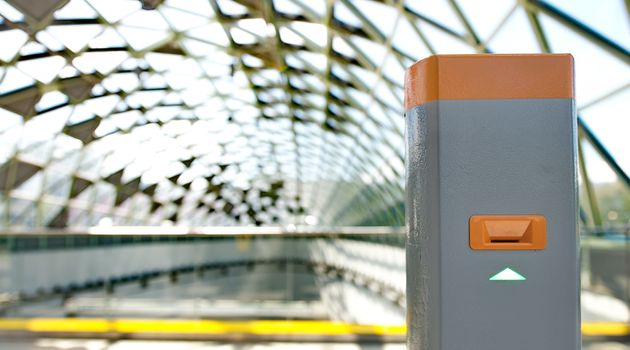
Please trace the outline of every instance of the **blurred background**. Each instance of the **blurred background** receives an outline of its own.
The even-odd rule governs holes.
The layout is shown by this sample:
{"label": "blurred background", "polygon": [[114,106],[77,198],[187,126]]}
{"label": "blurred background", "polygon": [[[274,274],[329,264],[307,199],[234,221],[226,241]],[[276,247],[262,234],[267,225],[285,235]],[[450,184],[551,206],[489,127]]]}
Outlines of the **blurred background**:
{"label": "blurred background", "polygon": [[403,71],[417,60],[438,53],[570,53],[575,57],[579,142],[579,180],[583,333],[585,349],[630,349],[630,289],[630,3],[626,0],[259,0],[0,0],[0,349],[130,350],[135,349],[404,349],[405,315]]}

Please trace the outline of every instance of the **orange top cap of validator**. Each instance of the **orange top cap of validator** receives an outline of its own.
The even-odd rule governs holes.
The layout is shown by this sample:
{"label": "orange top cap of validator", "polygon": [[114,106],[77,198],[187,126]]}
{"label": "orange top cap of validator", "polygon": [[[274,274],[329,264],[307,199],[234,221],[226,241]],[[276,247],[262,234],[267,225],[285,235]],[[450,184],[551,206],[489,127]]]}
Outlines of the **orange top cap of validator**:
{"label": "orange top cap of validator", "polygon": [[564,98],[574,98],[574,82],[573,57],[569,54],[477,54],[473,55],[435,55],[417,62],[406,71],[405,82],[405,110],[428,102],[439,100],[519,99]]}

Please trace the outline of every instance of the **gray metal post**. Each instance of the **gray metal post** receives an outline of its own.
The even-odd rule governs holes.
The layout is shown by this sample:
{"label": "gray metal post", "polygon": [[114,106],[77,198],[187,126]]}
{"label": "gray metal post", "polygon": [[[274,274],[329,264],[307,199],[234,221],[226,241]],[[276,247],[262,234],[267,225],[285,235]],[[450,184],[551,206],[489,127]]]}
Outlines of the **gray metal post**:
{"label": "gray metal post", "polygon": [[407,291],[408,350],[549,350],[554,349],[571,350],[580,349],[578,249],[576,181],[576,123],[573,80],[573,58],[569,55],[437,55],[416,63],[407,72],[405,86],[406,130]]}

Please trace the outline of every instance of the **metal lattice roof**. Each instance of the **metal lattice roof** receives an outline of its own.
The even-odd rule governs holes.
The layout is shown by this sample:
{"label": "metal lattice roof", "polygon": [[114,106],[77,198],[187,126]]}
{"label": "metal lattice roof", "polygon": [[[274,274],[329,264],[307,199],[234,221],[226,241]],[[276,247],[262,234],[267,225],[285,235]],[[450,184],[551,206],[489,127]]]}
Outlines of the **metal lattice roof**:
{"label": "metal lattice roof", "polygon": [[335,224],[401,224],[403,215],[403,70],[417,60],[435,53],[509,53],[572,52],[576,58],[579,105],[587,157],[602,157],[611,170],[601,174],[626,179],[630,161],[617,157],[628,144],[623,135],[610,131],[610,124],[628,128],[627,114],[630,91],[630,37],[627,2],[508,0],[479,1],[465,0],[400,1],[344,0],[155,0],[142,2],[133,0],[0,0],[0,178],[2,227],[75,227],[102,224],[133,225],[158,225],[167,222],[191,225],[306,223]]}

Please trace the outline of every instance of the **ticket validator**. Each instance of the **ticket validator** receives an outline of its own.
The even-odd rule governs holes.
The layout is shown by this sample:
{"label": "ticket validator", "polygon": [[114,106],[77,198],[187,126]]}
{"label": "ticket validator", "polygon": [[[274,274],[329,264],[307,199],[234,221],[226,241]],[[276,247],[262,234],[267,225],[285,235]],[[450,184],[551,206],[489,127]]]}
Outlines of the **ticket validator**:
{"label": "ticket validator", "polygon": [[407,70],[405,79],[406,165],[408,350],[517,350],[550,349],[576,350],[580,348],[578,253],[576,180],[576,146],[577,138],[572,55],[436,55],[418,62]]}

